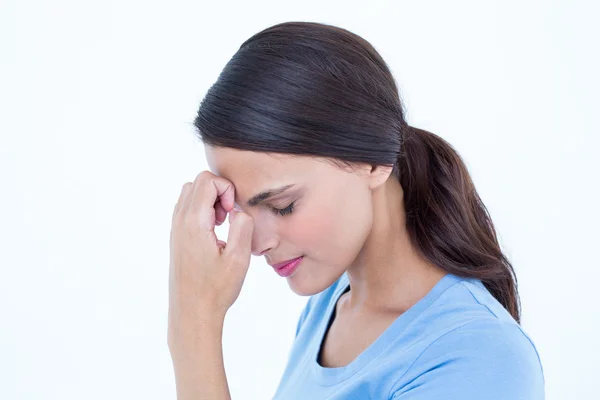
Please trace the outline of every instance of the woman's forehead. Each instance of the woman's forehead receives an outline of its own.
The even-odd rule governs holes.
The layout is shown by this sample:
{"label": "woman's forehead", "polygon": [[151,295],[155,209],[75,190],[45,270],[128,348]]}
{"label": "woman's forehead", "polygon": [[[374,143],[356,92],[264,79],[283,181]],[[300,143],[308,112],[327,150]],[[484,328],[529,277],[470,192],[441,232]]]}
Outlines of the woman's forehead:
{"label": "woman's forehead", "polygon": [[288,174],[294,174],[298,171],[305,170],[310,163],[310,158],[276,153],[254,152],[230,148],[205,146],[206,157],[210,170],[215,174],[230,179],[241,177],[257,179],[269,179]]}

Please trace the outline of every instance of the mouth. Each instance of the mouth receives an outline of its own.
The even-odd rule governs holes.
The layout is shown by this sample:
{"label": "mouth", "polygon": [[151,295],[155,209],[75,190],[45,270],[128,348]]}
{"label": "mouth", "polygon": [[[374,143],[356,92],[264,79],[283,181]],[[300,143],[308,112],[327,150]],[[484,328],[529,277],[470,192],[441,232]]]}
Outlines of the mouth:
{"label": "mouth", "polygon": [[290,276],[297,268],[300,264],[304,256],[302,256],[297,258],[280,263],[272,265],[272,266],[279,275],[285,277]]}

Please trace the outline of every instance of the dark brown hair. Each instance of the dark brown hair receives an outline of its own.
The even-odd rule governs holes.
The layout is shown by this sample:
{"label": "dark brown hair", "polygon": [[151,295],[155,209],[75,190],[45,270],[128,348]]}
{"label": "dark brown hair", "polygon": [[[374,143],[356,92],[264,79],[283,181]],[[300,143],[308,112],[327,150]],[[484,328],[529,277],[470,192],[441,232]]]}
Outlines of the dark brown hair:
{"label": "dark brown hair", "polygon": [[332,159],[350,166],[353,162],[393,166],[392,172],[403,188],[407,228],[412,241],[430,261],[449,272],[459,276],[480,279],[485,286],[520,324],[520,306],[516,277],[511,264],[501,250],[490,215],[477,193],[464,162],[451,145],[436,134],[407,125],[396,82],[387,65],[373,46],[361,37],[337,26],[310,22],[287,22],[275,25],[255,34],[243,43],[224,68],[201,102],[194,124],[203,142],[208,145],[260,152],[294,154]]}

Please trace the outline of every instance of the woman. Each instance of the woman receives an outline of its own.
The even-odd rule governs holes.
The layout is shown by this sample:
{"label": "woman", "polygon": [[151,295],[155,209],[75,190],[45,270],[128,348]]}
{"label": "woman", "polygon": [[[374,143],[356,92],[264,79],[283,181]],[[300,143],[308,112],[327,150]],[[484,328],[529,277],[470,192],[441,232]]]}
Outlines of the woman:
{"label": "woman", "polygon": [[[288,22],[265,29],[244,42],[202,101],[195,122],[211,169],[184,185],[174,212],[171,238],[170,297],[168,341],[173,360],[179,399],[228,399],[230,395],[223,366],[221,337],[225,313],[238,297],[252,255],[265,257],[296,294],[310,297],[298,321],[295,341],[274,398],[279,399],[386,399],[409,400],[442,399],[544,399],[544,373],[534,344],[520,326],[520,306],[514,270],[498,244],[494,226],[474,187],[464,163],[454,149],[438,135],[407,125],[393,76],[376,50],[366,40],[341,28],[318,23]],[[229,212],[231,224],[227,243],[216,239],[213,226],[222,224]]]}

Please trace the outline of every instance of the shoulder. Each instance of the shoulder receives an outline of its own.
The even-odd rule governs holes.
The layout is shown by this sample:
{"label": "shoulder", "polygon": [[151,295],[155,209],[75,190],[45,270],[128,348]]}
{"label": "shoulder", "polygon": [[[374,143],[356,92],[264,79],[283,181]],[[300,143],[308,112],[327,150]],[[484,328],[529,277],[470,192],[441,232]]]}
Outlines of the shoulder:
{"label": "shoulder", "polygon": [[540,400],[544,398],[544,378],[541,363],[535,346],[529,337],[515,321],[500,318],[490,313],[486,316],[462,323],[444,333],[425,348],[392,391],[392,399],[405,400],[417,400],[433,398],[460,399],[507,399]]}

